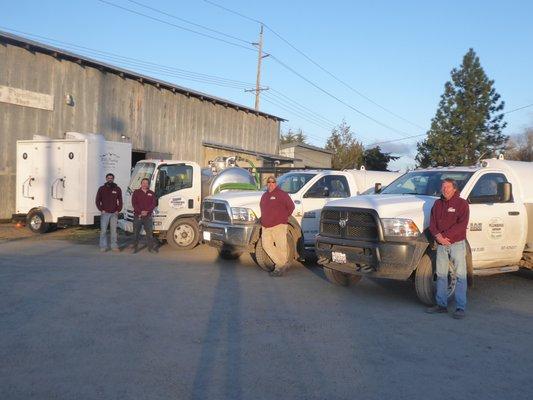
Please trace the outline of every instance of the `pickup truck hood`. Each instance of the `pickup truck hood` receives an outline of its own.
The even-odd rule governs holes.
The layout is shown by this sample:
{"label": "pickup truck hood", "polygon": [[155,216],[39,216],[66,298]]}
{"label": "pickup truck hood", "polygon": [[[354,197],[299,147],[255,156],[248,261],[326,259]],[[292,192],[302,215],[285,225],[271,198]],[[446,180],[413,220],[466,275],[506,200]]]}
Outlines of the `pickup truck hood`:
{"label": "pickup truck hood", "polygon": [[263,191],[228,191],[210,196],[205,199],[222,200],[227,202],[231,207],[241,207],[250,208],[253,210],[257,217],[260,217],[260,201]]}
{"label": "pickup truck hood", "polygon": [[438,198],[433,196],[417,195],[392,195],[383,194],[379,195],[365,195],[328,202],[327,207],[336,207],[359,208],[372,209],[376,210],[380,218],[404,218],[413,220],[421,231],[427,228],[429,224],[431,209],[434,203]]}

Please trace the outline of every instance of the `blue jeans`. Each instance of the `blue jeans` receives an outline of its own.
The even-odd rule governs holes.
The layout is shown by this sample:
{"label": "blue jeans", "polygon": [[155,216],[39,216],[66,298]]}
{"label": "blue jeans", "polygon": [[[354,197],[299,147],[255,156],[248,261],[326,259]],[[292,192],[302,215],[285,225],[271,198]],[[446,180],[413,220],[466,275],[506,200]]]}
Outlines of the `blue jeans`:
{"label": "blue jeans", "polygon": [[107,228],[109,224],[110,231],[111,249],[118,249],[117,238],[117,227],[118,217],[116,213],[111,213],[103,212],[100,217],[100,240],[99,245],[101,249],[107,249]]}
{"label": "blue jeans", "polygon": [[451,246],[437,245],[437,252],[436,266],[437,272],[437,282],[436,301],[439,306],[447,307],[448,295],[448,278],[449,264],[451,260],[453,270],[457,279],[455,293],[456,308],[464,311],[466,307],[467,277],[466,254],[466,245],[464,240],[450,245]]}

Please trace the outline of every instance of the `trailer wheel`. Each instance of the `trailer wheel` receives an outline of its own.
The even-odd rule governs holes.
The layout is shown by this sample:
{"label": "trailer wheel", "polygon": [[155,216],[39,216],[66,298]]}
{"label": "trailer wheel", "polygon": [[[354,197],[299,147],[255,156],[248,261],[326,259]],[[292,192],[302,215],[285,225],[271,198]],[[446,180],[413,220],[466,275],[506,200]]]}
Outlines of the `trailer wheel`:
{"label": "trailer wheel", "polygon": [[197,221],[192,218],[185,218],[174,221],[167,233],[166,236],[167,243],[174,249],[179,250],[188,250],[193,248],[199,243],[199,229]]}
{"label": "trailer wheel", "polygon": [[[274,263],[263,248],[261,237],[260,237],[256,244],[255,253],[253,256],[254,261],[256,262],[259,267],[268,272],[273,271],[275,267]],[[289,230],[287,234],[287,242],[289,254],[289,262],[291,262],[295,259],[296,245],[293,237]]]}
{"label": "trailer wheel", "polygon": [[26,224],[30,230],[34,233],[40,233],[42,234],[47,232],[50,228],[50,224],[45,222],[45,218],[43,214],[40,210],[32,210],[27,214]]}
{"label": "trailer wheel", "polygon": [[358,275],[353,275],[341,272],[327,267],[323,267],[324,272],[326,277],[328,281],[334,284],[342,286],[348,286],[352,283],[357,283],[361,280],[362,276]]}
{"label": "trailer wheel", "polygon": [[[420,261],[415,272],[415,289],[418,297],[424,304],[431,305],[435,304],[435,298],[437,275],[434,266],[434,259],[427,254],[425,254]],[[450,265],[448,275],[448,299],[451,299],[454,295],[457,283],[457,279],[450,261]]]}

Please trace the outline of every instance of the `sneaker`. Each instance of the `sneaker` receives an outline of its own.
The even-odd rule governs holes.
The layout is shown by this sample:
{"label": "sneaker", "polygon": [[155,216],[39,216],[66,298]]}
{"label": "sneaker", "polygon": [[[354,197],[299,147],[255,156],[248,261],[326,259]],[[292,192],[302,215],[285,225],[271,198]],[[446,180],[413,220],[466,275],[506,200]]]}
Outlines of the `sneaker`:
{"label": "sneaker", "polygon": [[447,308],[439,305],[436,305],[426,309],[426,313],[433,314],[447,313],[448,312]]}
{"label": "sneaker", "polygon": [[279,277],[283,276],[283,271],[279,269],[275,269],[268,274],[272,277]]}
{"label": "sneaker", "polygon": [[456,309],[456,310],[453,314],[453,318],[456,319],[464,319],[466,315],[465,316],[465,311],[462,309]]}

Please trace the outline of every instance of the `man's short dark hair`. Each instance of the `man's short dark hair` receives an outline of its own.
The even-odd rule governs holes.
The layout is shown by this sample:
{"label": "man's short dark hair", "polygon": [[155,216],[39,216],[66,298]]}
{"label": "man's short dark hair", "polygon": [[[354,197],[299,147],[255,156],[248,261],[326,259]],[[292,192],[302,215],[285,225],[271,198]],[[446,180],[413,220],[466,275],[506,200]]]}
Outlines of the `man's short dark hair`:
{"label": "man's short dark hair", "polygon": [[141,180],[141,184],[143,181],[147,181],[149,184],[150,180],[148,178],[144,178]]}
{"label": "man's short dark hair", "polygon": [[451,183],[455,189],[458,189],[458,186],[456,180],[452,178],[446,178],[443,180],[443,184],[445,182]]}
{"label": "man's short dark hair", "polygon": [[105,177],[106,179],[111,176],[114,180],[115,177],[113,173],[108,173],[108,175],[107,173]]}

